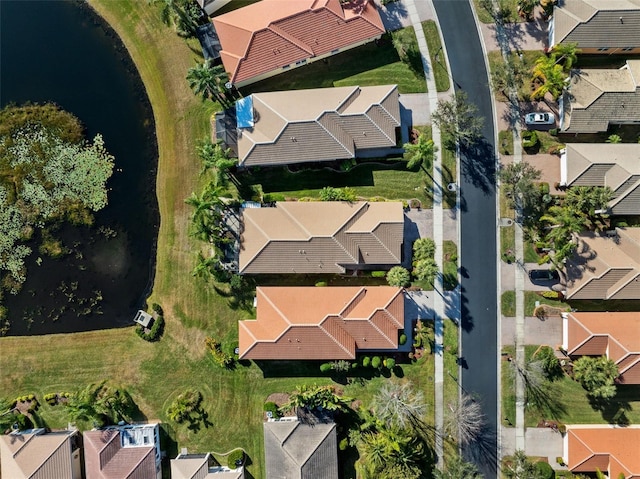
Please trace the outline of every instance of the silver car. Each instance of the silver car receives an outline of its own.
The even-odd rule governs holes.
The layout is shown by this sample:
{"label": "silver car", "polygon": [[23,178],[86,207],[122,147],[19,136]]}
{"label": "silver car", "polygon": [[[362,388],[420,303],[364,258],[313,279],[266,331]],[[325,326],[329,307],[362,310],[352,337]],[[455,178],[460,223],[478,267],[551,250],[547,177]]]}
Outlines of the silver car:
{"label": "silver car", "polygon": [[525,123],[528,125],[551,125],[555,123],[555,117],[553,113],[545,112],[543,113],[529,113],[525,115]]}

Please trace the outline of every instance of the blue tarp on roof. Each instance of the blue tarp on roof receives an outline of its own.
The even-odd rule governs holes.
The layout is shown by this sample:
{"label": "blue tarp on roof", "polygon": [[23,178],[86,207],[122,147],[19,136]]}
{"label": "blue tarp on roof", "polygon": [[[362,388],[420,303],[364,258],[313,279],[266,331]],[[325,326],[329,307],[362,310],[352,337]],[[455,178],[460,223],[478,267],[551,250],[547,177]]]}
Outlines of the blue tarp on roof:
{"label": "blue tarp on roof", "polygon": [[237,101],[236,104],[236,110],[237,128],[252,128],[254,125],[253,107],[252,96],[248,96]]}

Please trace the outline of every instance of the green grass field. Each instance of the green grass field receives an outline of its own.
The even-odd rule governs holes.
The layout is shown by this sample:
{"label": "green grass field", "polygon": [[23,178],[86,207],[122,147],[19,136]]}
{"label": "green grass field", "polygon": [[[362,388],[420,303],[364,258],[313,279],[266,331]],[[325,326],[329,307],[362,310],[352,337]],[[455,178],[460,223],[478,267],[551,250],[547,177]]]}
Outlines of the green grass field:
{"label": "green grass field", "polygon": [[422,26],[428,48],[437,91],[442,92],[449,90],[450,86],[449,74],[447,68],[444,54],[442,51],[442,46],[437,23],[432,20],[422,22]]}
{"label": "green grass field", "polygon": [[[542,297],[534,291],[525,291],[524,294],[525,312],[525,316],[532,316],[535,308],[535,304],[538,300],[540,303],[565,310],[569,308],[568,304],[563,302]],[[502,315],[506,317],[515,317],[515,291],[505,291],[502,295]]]}

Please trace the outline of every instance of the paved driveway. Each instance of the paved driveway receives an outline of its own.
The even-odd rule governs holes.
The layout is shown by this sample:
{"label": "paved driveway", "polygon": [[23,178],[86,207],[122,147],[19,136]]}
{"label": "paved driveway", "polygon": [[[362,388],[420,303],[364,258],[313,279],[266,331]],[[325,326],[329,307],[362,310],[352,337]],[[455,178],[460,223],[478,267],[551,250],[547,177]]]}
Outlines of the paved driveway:
{"label": "paved driveway", "polygon": [[[555,432],[549,428],[528,428],[525,430],[526,452],[528,456],[546,457],[552,469],[567,469],[557,464],[556,458],[563,455],[563,437],[559,432]],[[501,433],[502,443],[502,455],[512,455],[515,451],[515,428],[511,427],[502,427]],[[508,418],[513,422],[514,418]]]}
{"label": "paved driveway", "polygon": [[[409,119],[412,126],[419,126],[431,124],[428,96],[424,93],[414,93],[412,94],[399,94],[399,101],[406,111],[405,113],[407,121]],[[406,120],[403,117],[403,122]]]}
{"label": "paved driveway", "polygon": [[[562,343],[562,318],[559,316],[551,316],[543,320],[533,317],[525,317],[524,326],[525,326],[524,337],[524,343],[528,345],[546,345],[554,348]],[[503,317],[501,323],[501,342],[502,346],[515,345],[516,332],[515,317]]]}

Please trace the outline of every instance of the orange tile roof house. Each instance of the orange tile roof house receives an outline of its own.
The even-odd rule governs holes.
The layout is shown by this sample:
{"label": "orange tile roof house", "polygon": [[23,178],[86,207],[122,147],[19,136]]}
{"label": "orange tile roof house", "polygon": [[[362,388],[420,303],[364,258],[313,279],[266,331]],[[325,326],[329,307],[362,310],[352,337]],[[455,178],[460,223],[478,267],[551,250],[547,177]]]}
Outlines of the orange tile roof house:
{"label": "orange tile roof house", "polygon": [[357,351],[376,350],[394,351],[398,348],[399,332],[404,329],[404,294],[401,288],[386,286],[368,287],[258,287],[256,291],[257,303],[257,319],[239,321],[239,356],[243,359],[277,359],[324,360],[355,359]]}
{"label": "orange tile roof house", "polygon": [[336,160],[354,158],[365,152],[369,154],[376,149],[396,147],[397,128],[401,125],[399,98],[397,85],[358,87],[358,86],[256,93],[236,102],[236,129],[231,138],[236,137],[236,145],[228,145],[237,150],[239,166],[275,165]]}
{"label": "orange tile roof house", "polygon": [[244,209],[242,213],[243,228],[239,256],[239,274],[294,273],[343,273],[348,269],[382,269],[402,263],[404,215],[401,202],[278,202],[275,207],[255,208]]}
{"label": "orange tile roof house", "polygon": [[618,382],[622,384],[640,384],[640,312],[572,312],[563,314],[563,347],[569,356],[575,357],[582,356],[606,356],[618,365],[619,375]]}
{"label": "orange tile roof house", "polygon": [[59,431],[46,433],[44,429],[33,429],[0,436],[0,463],[3,478],[12,479],[81,479],[80,443],[77,431]]}
{"label": "orange tile roof house", "polygon": [[566,288],[566,298],[575,300],[588,299],[640,299],[640,228],[617,228],[608,234],[600,234],[589,232],[576,236],[577,248],[573,255],[565,264]]}
{"label": "orange tile roof house", "polygon": [[591,133],[606,132],[610,125],[639,124],[640,120],[638,113],[640,109],[640,60],[627,60],[626,64],[618,69],[579,69],[571,71],[568,87],[559,100],[559,128],[562,133]]}
{"label": "orange tile roof house", "polygon": [[610,425],[573,425],[567,427],[567,431],[564,441],[564,458],[569,470],[575,473],[595,473],[598,469],[612,479],[617,479],[621,475],[626,479],[640,479],[640,427],[634,425],[622,428]]}
{"label": "orange tile roof house", "polygon": [[86,431],[83,433],[86,479],[162,479],[159,431],[158,424],[133,424],[122,426],[112,426],[99,430]]}
{"label": "orange tile roof house", "polygon": [[549,24],[549,48],[561,43],[577,43],[583,54],[618,55],[640,54],[640,0],[567,0],[554,7],[553,16]]}
{"label": "orange tile roof house", "polygon": [[275,421],[264,422],[264,434],[266,477],[270,479],[338,479],[338,467],[336,425],[332,422],[321,422],[311,425],[299,422],[296,417],[288,417]]}
{"label": "orange tile roof house", "polygon": [[214,18],[213,22],[222,46],[221,58],[233,84],[238,88],[260,80],[378,39],[386,31],[373,0],[353,0],[343,3],[338,0],[263,0]]}
{"label": "orange tile roof house", "polygon": [[614,193],[614,197],[609,203],[610,214],[617,215],[640,215],[640,144],[614,144],[575,143],[567,144],[561,155],[561,185],[568,186],[591,186],[610,187]]}

